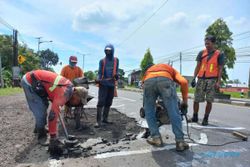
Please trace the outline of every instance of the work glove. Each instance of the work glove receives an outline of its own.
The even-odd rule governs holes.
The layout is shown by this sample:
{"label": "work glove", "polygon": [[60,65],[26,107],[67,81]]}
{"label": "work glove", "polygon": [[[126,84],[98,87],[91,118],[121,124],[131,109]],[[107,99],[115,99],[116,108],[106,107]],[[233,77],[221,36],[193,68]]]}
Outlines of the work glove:
{"label": "work glove", "polygon": [[183,102],[181,102],[180,109],[181,109],[181,113],[182,115],[186,115],[188,110],[187,111],[188,107],[187,103]]}
{"label": "work glove", "polygon": [[194,88],[196,85],[196,81],[194,77],[191,83],[192,88]]}
{"label": "work glove", "polygon": [[56,138],[51,138],[50,140],[49,147],[48,152],[49,150],[50,155],[54,156],[58,156],[62,155],[64,149],[64,145]]}
{"label": "work glove", "polygon": [[116,75],[115,73],[114,78],[116,82],[119,78],[119,75],[117,74]]}
{"label": "work glove", "polygon": [[95,79],[95,83],[98,84],[100,84],[101,80],[99,79]]}

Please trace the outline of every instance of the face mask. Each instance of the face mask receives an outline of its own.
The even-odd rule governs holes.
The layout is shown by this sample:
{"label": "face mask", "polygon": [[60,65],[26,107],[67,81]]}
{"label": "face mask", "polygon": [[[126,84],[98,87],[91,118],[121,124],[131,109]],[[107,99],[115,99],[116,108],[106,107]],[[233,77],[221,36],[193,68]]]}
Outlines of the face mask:
{"label": "face mask", "polygon": [[112,59],[113,58],[112,51],[105,51],[106,56],[108,59]]}
{"label": "face mask", "polygon": [[76,63],[70,61],[69,64],[71,67],[75,67],[76,65]]}

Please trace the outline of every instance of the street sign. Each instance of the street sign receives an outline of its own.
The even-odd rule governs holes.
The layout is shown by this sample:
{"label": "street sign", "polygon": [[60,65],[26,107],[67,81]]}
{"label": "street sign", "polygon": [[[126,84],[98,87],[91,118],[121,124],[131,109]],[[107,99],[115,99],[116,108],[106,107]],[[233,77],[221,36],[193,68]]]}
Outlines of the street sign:
{"label": "street sign", "polygon": [[21,55],[20,55],[18,57],[18,63],[21,64],[27,59],[23,56]]}

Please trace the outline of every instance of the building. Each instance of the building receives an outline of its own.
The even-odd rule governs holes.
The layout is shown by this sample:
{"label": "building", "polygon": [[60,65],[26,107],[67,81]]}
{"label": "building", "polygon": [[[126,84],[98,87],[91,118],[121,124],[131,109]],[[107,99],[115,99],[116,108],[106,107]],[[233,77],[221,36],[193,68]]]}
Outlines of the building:
{"label": "building", "polygon": [[134,85],[135,83],[136,87],[141,79],[141,70],[139,69],[135,70],[134,70],[129,74],[128,75],[128,85]]}

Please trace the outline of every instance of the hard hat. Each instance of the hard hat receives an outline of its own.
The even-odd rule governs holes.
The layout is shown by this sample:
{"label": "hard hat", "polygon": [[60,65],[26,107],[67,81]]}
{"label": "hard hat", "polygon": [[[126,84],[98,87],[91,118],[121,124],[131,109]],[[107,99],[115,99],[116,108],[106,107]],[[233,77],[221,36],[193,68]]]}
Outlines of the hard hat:
{"label": "hard hat", "polygon": [[71,61],[69,62],[77,63],[77,57],[75,56],[70,56],[69,60]]}

